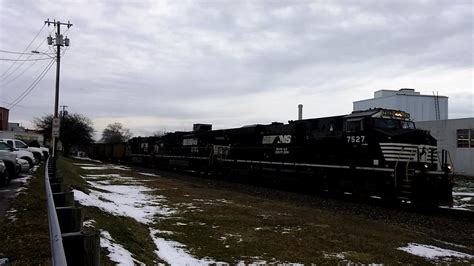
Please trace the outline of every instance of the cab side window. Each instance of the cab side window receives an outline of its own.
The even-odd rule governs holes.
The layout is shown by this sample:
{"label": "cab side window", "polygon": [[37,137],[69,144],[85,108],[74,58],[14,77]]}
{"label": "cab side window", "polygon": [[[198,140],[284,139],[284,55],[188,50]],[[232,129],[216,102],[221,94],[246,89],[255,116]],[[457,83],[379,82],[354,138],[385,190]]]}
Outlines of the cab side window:
{"label": "cab side window", "polygon": [[364,130],[363,123],[363,119],[350,119],[346,121],[346,132],[353,133],[355,133],[360,132]]}
{"label": "cab side window", "polygon": [[9,140],[8,139],[7,144],[13,147],[14,145],[13,146],[13,141]]}

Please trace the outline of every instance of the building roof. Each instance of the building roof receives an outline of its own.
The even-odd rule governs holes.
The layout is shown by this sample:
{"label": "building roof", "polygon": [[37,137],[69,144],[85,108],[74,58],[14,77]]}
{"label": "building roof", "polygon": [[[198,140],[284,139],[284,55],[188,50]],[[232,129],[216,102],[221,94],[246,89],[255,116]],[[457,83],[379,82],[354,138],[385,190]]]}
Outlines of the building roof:
{"label": "building roof", "polygon": [[[372,101],[376,99],[380,99],[394,97],[402,96],[415,97],[431,97],[429,98],[435,97],[435,95],[419,94],[421,93],[414,90],[415,89],[401,88],[403,89],[395,90],[384,90],[386,89],[379,90],[374,92],[374,98],[372,98],[361,100],[356,101],[352,102],[355,103],[367,101]],[[438,98],[445,98],[447,99],[449,97],[445,96],[437,95]]]}

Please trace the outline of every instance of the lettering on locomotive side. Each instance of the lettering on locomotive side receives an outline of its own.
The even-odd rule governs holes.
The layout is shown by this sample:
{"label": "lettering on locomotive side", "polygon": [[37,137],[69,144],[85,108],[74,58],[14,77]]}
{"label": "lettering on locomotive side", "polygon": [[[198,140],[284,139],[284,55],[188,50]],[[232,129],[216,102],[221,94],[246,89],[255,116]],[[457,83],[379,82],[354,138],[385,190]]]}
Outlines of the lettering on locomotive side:
{"label": "lettering on locomotive side", "polygon": [[365,136],[361,135],[359,136],[346,136],[347,140],[347,143],[364,143],[365,141]]}
{"label": "lettering on locomotive side", "polygon": [[198,144],[198,140],[196,139],[183,139],[183,146],[196,146]]}
{"label": "lettering on locomotive side", "polygon": [[291,135],[266,135],[268,136],[263,136],[262,143],[263,144],[287,144],[291,143]]}
{"label": "lettering on locomotive side", "polygon": [[288,149],[289,148],[283,147],[278,147],[277,149],[276,147],[275,154],[281,154],[285,155],[290,153]]}

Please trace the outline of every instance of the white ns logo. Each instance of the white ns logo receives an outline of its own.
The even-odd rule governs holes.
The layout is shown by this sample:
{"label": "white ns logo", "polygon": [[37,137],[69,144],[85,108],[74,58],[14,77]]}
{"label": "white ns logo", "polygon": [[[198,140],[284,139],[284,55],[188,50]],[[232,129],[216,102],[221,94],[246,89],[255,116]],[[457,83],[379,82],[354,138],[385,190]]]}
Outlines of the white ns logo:
{"label": "white ns logo", "polygon": [[287,144],[291,143],[291,135],[269,135],[263,137],[262,144]]}

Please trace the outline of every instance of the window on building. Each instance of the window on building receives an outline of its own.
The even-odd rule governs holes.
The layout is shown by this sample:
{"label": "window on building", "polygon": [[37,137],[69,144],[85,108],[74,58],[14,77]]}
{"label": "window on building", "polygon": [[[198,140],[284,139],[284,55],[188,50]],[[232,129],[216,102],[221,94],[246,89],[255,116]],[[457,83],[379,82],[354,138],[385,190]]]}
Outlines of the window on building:
{"label": "window on building", "polygon": [[[458,129],[457,132],[457,147],[462,148],[469,148],[470,146],[470,138],[469,133],[474,133],[472,129],[471,130],[467,129]],[[472,144],[471,147],[473,147]]]}
{"label": "window on building", "polygon": [[474,129],[470,129],[470,147],[473,148],[474,148]]}

